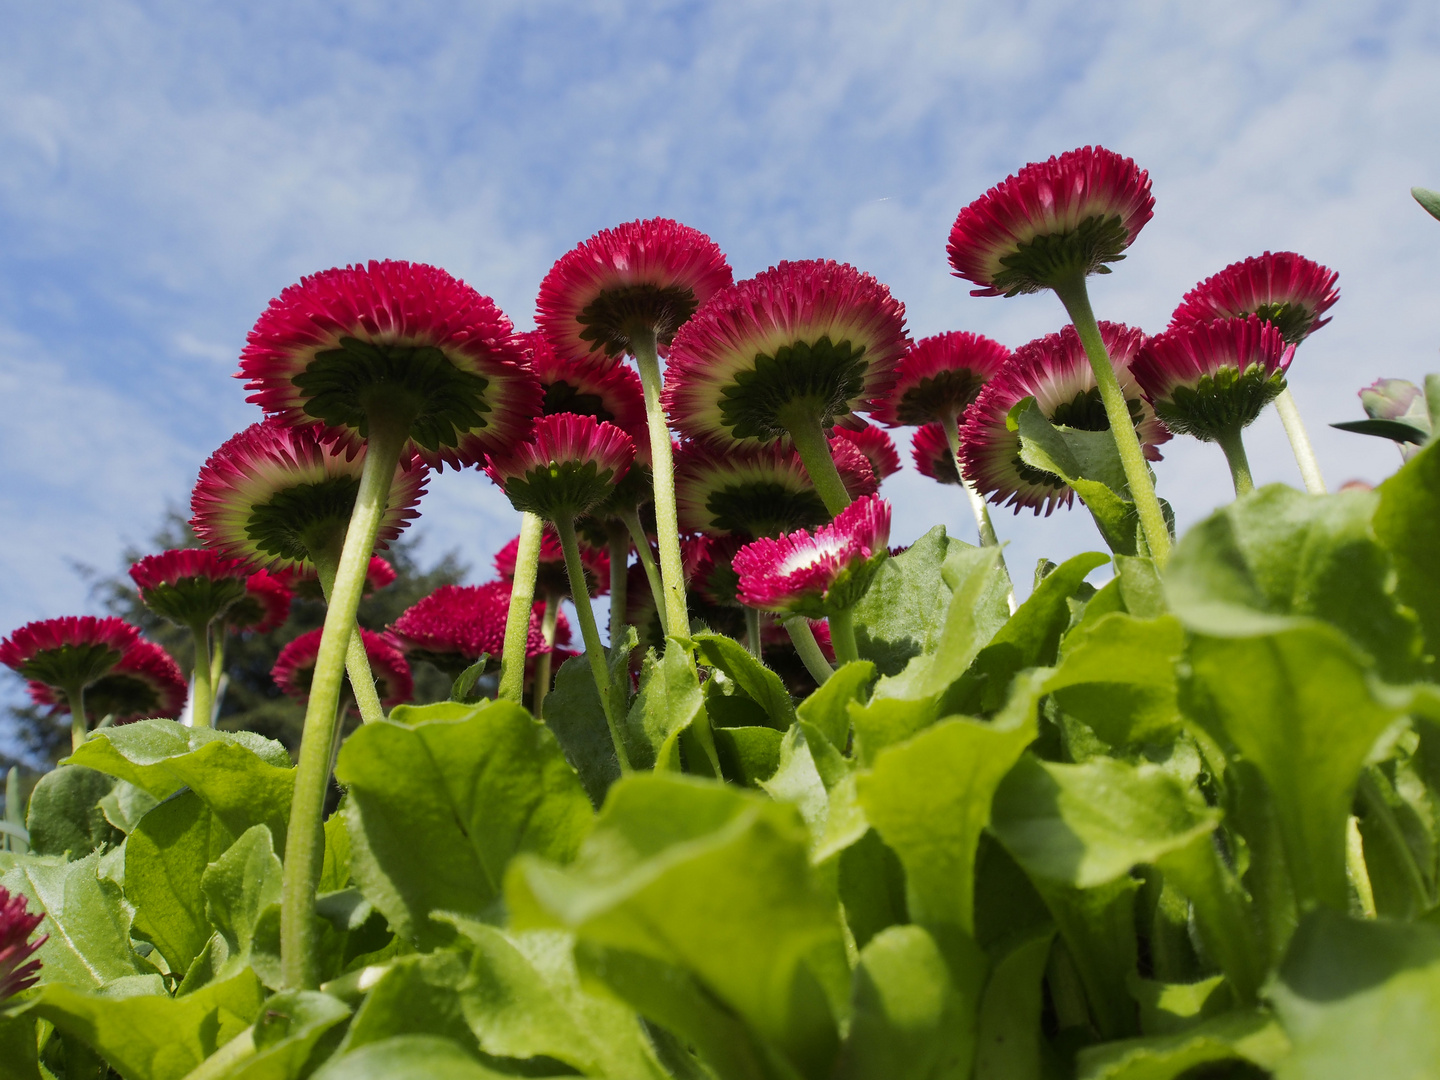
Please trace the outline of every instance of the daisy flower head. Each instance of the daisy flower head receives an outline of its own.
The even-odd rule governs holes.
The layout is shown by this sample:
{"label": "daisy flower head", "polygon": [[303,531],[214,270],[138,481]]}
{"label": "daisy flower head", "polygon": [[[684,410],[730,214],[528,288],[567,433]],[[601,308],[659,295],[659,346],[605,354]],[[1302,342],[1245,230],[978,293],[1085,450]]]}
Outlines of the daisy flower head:
{"label": "daisy flower head", "polygon": [[280,627],[287,621],[294,593],[284,576],[261,570],[246,577],[246,593],[226,611],[226,620],[230,630],[267,633]]}
{"label": "daisy flower head", "polygon": [[1149,340],[1130,369],[1158,415],[1172,431],[1189,434],[1203,441],[1215,441],[1252,423],[1266,406],[1286,388],[1286,373],[1295,348],[1287,343],[1278,325],[1253,316],[1177,326]]}
{"label": "daisy flower head", "polygon": [[920,474],[943,484],[961,485],[961,481],[945,432],[939,423],[931,423],[918,427],[912,439],[912,458]]}
{"label": "daisy flower head", "polygon": [[835,428],[834,439],[842,439],[852,444],[868,461],[878,483],[899,471],[901,466],[900,459],[892,439],[883,429],[868,423],[856,430],[843,427]]}
{"label": "daisy flower head", "polygon": [[901,359],[897,368],[895,385],[891,392],[877,403],[871,414],[874,419],[890,427],[915,426],[958,419],[975,399],[985,384],[998,373],[1012,353],[1007,347],[985,336],[963,331],[952,331],[916,341]]}
{"label": "daisy flower head", "polygon": [[1337,272],[1292,252],[1267,252],[1230,265],[1187,292],[1172,317],[1170,329],[1221,319],[1243,318],[1252,314],[1275,326],[1287,344],[1296,344],[1331,320],[1320,317],[1338,301]]}
{"label": "daisy flower head", "polygon": [[949,236],[948,255],[954,274],[980,287],[971,291],[976,296],[1011,296],[1051,288],[1076,276],[1110,272],[1106,264],[1118,261],[1152,216],[1154,203],[1148,174],[1131,160],[1104,148],[1086,146],[1026,167],[991,189],[960,212]]}
{"label": "daisy flower head", "polygon": [[[242,430],[214,452],[204,466],[192,494],[192,527],[205,544],[221,554],[278,572],[299,570],[312,564],[312,553],[338,545],[347,530],[359,486],[366,450],[363,446],[353,452],[324,441],[321,425],[286,426],[273,417]],[[383,550],[418,515],[417,504],[424,493],[429,468],[415,455],[404,453],[395,473],[376,545]]]}
{"label": "daisy flower head", "polygon": [[171,550],[142,558],[130,568],[129,573],[146,607],[175,624],[186,627],[206,626],[244,596],[250,568],[242,561],[224,556],[206,547]]}
{"label": "daisy flower head", "polygon": [[[1027,397],[1034,397],[1041,414],[1054,425],[1089,431],[1109,430],[1108,419],[1092,369],[1073,325],[1019,347],[999,374],[986,387],[968,412],[960,435],[962,466],[966,477],[995,504],[1032,508],[1037,515],[1073,503],[1073,492],[1061,478],[1021,461],[1019,435],[1008,426],[1011,410]],[[1157,446],[1172,437],[1142,393],[1131,369],[1146,338],[1142,331],[1115,323],[1098,323],[1145,456],[1152,461],[1161,459]]]}
{"label": "daisy flower head", "polygon": [[69,616],[32,622],[20,627],[0,643],[0,661],[28,680],[65,692],[89,686],[113,669],[140,638],[138,629],[117,617]]}
{"label": "daisy flower head", "polygon": [[[377,682],[376,691],[386,709],[409,701],[413,695],[413,677],[404,655],[389,636],[358,628],[372,672]],[[287,695],[303,705],[308,701],[323,630],[319,628],[297,637],[281,650],[271,672],[272,681]]]}
{"label": "daisy flower head", "polygon": [[32,914],[28,912],[28,900],[22,892],[12,893],[0,886],[0,1005],[38,981],[41,962],[32,957],[48,938],[46,934],[31,942],[31,936],[44,919],[44,913]]}
{"label": "daisy flower head", "polygon": [[[535,591],[537,596],[564,597],[570,595],[570,585],[561,542],[552,528],[547,527],[542,534]],[[606,549],[582,543],[580,547],[581,562],[584,569],[588,593],[593,598],[609,592],[609,558]],[[519,542],[518,535],[502,547],[495,557],[494,567],[508,590],[513,585]]]}
{"label": "daisy flower head", "polygon": [[[177,719],[183,711],[188,693],[188,684],[175,661],[162,647],[142,638],[135,641],[113,667],[85,690],[86,709],[97,717],[110,716],[115,727],[145,718]],[[57,712],[69,713],[71,703],[54,688],[42,682],[32,681],[29,686],[32,699],[36,704],[53,706]]]}
{"label": "daisy flower head", "polygon": [[872,495],[856,500],[831,523],[810,533],[803,529],[777,538],[761,538],[739,549],[732,562],[739,579],[738,597],[745,605],[766,611],[817,619],[848,611],[863,595],[881,561],[887,557],[891,515],[889,502]]}
{"label": "daisy flower head", "polygon": [[486,472],[503,491],[517,510],[531,512],[550,520],[571,520],[606,498],[634,461],[635,449],[632,438],[615,425],[586,416],[562,413],[541,417],[530,441],[489,457]]}
{"label": "daisy flower head", "polygon": [[590,359],[578,360],[562,359],[538,330],[520,335],[527,357],[543,391],[542,413],[546,416],[567,413],[592,417],[596,420],[610,423],[631,436],[635,443],[635,453],[637,461],[648,462],[650,453],[643,390],[639,375],[630,367],[622,365],[605,366]]}
{"label": "daisy flower head", "polygon": [[479,464],[484,454],[525,438],[540,407],[540,389],[524,360],[510,321],[491,300],[441,269],[422,264],[388,260],[321,271],[284,290],[262,314],[247,338],[237,377],[246,379],[247,399],[289,425],[324,424],[328,435],[352,451],[368,436],[373,416],[384,415],[408,424],[409,447],[433,467]]}
{"label": "daisy flower head", "polygon": [[[393,639],[412,661],[427,660],[453,677],[485,655],[497,662],[502,653],[511,587],[506,581],[493,581],[479,586],[444,585],[406,610],[390,628]],[[537,603],[533,610],[527,634],[527,657],[533,657],[546,650],[541,630],[541,603]],[[570,641],[570,627],[561,611],[557,619],[556,642],[562,644]]]}
{"label": "daisy flower head", "polygon": [[840,422],[859,425],[850,414],[868,409],[892,387],[895,366],[909,344],[903,307],[877,279],[848,265],[825,260],[785,262],[717,294],[675,335],[663,399],[673,426],[692,439],[752,445],[787,439],[801,415],[827,429]]}
{"label": "daisy flower head", "polygon": [[668,346],[678,329],[717,291],[730,285],[734,277],[722,251],[707,235],[672,220],[661,218],[630,222],[600,232],[559,258],[541,284],[537,301],[537,325],[560,358],[573,361],[591,357],[609,366],[629,351],[636,336],[653,334],[661,348]]}

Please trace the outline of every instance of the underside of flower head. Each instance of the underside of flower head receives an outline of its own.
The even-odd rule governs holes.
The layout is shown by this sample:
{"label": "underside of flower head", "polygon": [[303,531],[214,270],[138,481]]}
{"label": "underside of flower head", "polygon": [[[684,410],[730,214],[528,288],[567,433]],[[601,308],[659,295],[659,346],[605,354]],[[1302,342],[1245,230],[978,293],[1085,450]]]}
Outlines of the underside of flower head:
{"label": "underside of flower head", "polygon": [[865,457],[875,475],[877,483],[897,473],[902,466],[892,438],[882,429],[868,422],[856,431],[842,426],[835,429],[832,444],[837,438],[848,442]]}
{"label": "underside of flower head", "polygon": [[946,433],[938,422],[918,427],[912,440],[912,457],[919,473],[940,483],[957,485],[961,483]]}
{"label": "underside of flower head", "polygon": [[[1029,508],[1048,515],[1057,506],[1070,506],[1074,494],[1061,478],[1021,461],[1019,435],[1007,425],[1012,409],[1027,397],[1034,397],[1039,410],[1052,424],[1089,431],[1109,431],[1109,424],[1092,369],[1073,325],[1019,347],[998,375],[986,387],[968,412],[960,434],[962,467],[967,478],[995,504]],[[1103,321],[1098,325],[1147,459],[1160,460],[1157,445],[1172,437],[1145,399],[1130,369],[1145,339],[1143,331]]]}
{"label": "underside of flower head", "polygon": [[908,345],[903,307],[878,280],[844,263],[811,260],[783,263],[719,293],[680,330],[672,348],[663,402],[673,425],[690,438],[723,442],[768,443],[787,438],[791,412],[797,408],[829,428],[839,421],[859,426],[851,413],[866,410],[893,385],[894,366]]}
{"label": "underside of flower head", "polygon": [[1338,273],[1293,252],[1266,253],[1232,264],[1187,292],[1172,317],[1170,329],[1221,319],[1241,318],[1254,315],[1275,326],[1287,344],[1296,344],[1331,320],[1319,318],[1339,299]]}
{"label": "underside of flower head", "polygon": [[[137,639],[114,666],[85,690],[86,710],[98,717],[111,717],[114,725],[118,726],[144,718],[179,718],[184,708],[188,691],[187,682],[173,658],[160,646],[143,639]],[[55,688],[38,681],[30,681],[29,689],[35,704],[53,706],[58,712],[69,713],[71,704]]]}
{"label": "underside of flower head", "polygon": [[[388,708],[409,701],[413,694],[413,678],[404,654],[387,635],[358,628],[371,670],[376,680],[376,691],[383,705]],[[303,704],[308,700],[322,636],[324,629],[316,629],[294,639],[282,649],[271,671],[272,680],[286,695]]]}
{"label": "underside of flower head", "polygon": [[1110,272],[1105,264],[1124,259],[1124,252],[1152,216],[1154,203],[1148,175],[1130,160],[1101,147],[1087,146],[1041,162],[1028,164],[961,211],[949,235],[948,254],[954,274],[979,286],[971,295],[990,296],[1036,292],[1079,275]]}
{"label": "underside of flower head", "polygon": [[207,548],[175,549],[144,557],[131,567],[129,573],[139,592],[142,602],[153,611],[178,625],[191,627],[207,625],[245,595],[250,568],[246,563],[220,554]]}
{"label": "underside of flower head", "polygon": [[294,593],[284,577],[261,570],[246,577],[246,593],[226,611],[226,620],[230,630],[266,633],[281,627],[288,618]]}
{"label": "underside of flower head", "polygon": [[[316,424],[290,428],[271,417],[236,434],[212,454],[202,469],[192,496],[192,527],[207,546],[225,555],[280,572],[309,566],[313,552],[338,544],[343,538],[353,510],[366,451],[350,452],[322,440],[323,428]],[[416,456],[406,454],[397,468],[376,543],[383,550],[418,515],[417,504],[424,492],[429,470]]]}
{"label": "underside of flower head", "polygon": [[[547,526],[543,533],[539,552],[535,595],[562,597],[570,595],[570,585],[561,543],[553,528]],[[589,594],[593,598],[606,594],[609,590],[609,559],[607,550],[581,543],[579,549]],[[515,537],[500,549],[494,560],[495,569],[509,588],[513,582],[520,537]]]}
{"label": "underside of flower head", "polygon": [[28,680],[61,690],[90,685],[113,668],[140,638],[138,628],[116,617],[68,616],[28,623],[15,631],[0,644],[0,661]]}
{"label": "underside of flower head", "polygon": [[1276,325],[1254,316],[1177,326],[1147,341],[1131,370],[1159,417],[1173,430],[1207,441],[1220,439],[1249,425],[1286,387],[1286,371],[1294,352]]}
{"label": "underside of flower head", "polygon": [[[796,452],[781,445],[724,447],[702,442],[686,442],[676,456],[676,496],[681,528],[686,531],[746,537],[774,536],[804,528],[812,528],[829,521],[831,517]],[[831,450],[844,485],[852,498],[875,492],[878,482],[864,455],[849,442],[838,438],[831,440]]]}
{"label": "underside of flower head", "polygon": [[632,437],[637,462],[649,462],[650,452],[643,389],[640,378],[632,368],[624,365],[604,365],[590,358],[579,360],[561,358],[539,330],[520,335],[527,357],[543,391],[543,415],[572,414],[590,417],[613,425]]}
{"label": "underside of flower head", "polygon": [[[444,585],[406,610],[390,628],[395,640],[412,661],[427,660],[454,676],[484,655],[498,662],[502,653],[511,586],[503,580],[476,586]],[[527,636],[527,658],[546,651],[541,628],[542,601],[534,606]],[[568,644],[571,634],[568,621],[561,611],[557,615],[555,640],[557,644]]]}
{"label": "underside of flower head", "polygon": [[939,423],[960,417],[977,396],[985,384],[997,374],[1011,353],[1007,347],[987,337],[965,331],[954,331],[922,339],[911,346],[897,366],[895,385],[891,392],[877,403],[871,414],[874,419],[891,427]]}
{"label": "underside of flower head", "polygon": [[632,349],[632,340],[640,333],[654,333],[660,346],[667,346],[680,326],[718,290],[730,285],[734,276],[720,248],[707,235],[672,220],[659,218],[632,222],[601,231],[560,258],[541,284],[537,301],[537,325],[561,358],[573,361],[592,356],[611,364]]}
{"label": "underside of flower head", "polygon": [[531,512],[550,520],[572,519],[606,498],[616,483],[624,477],[634,458],[634,443],[630,436],[613,424],[569,413],[561,413],[540,418],[531,440],[500,454],[490,455],[486,472],[505,493],[517,510]]}
{"label": "underside of flower head", "polygon": [[48,938],[46,934],[33,941],[28,940],[45,917],[43,913],[29,914],[27,897],[21,892],[12,893],[0,886],[0,1006],[16,994],[38,982],[41,962],[32,956]]}
{"label": "underside of flower head", "polygon": [[413,449],[433,467],[476,465],[485,454],[524,438],[539,407],[539,389],[523,358],[510,321],[491,300],[439,268],[401,261],[375,261],[317,273],[284,290],[259,318],[242,353],[238,377],[245,379],[250,401],[291,426],[319,422],[350,450],[368,436],[371,414],[407,419]]}

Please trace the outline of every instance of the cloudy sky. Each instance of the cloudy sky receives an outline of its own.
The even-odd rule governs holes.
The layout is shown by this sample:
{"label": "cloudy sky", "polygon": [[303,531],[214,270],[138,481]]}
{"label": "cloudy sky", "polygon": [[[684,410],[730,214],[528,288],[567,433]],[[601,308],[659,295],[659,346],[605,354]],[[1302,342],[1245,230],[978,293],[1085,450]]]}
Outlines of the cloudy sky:
{"label": "cloudy sky", "polygon": [[[1390,445],[1328,430],[1327,422],[1359,416],[1355,390],[1382,375],[1416,378],[1440,367],[1440,227],[1410,201],[1410,185],[1440,186],[1440,6],[1423,2],[1010,3],[668,2],[317,3],[313,2],[0,3],[0,516],[0,634],[27,620],[88,610],[77,561],[112,570],[125,543],[144,540],[168,504],[185,505],[200,463],[229,434],[258,418],[232,375],[246,331],[271,296],[306,272],[377,256],[434,262],[465,278],[528,329],[537,285],[555,258],[596,230],[639,217],[669,215],[712,234],[743,277],[785,258],[834,257],[875,273],[906,303],[914,335],[972,328],[1016,346],[1063,323],[1053,296],[977,300],[947,272],[945,238],[958,210],[1025,162],[1097,142],[1135,158],[1153,176],[1157,215],[1112,277],[1091,280],[1099,315],[1159,330],[1183,290],[1230,262],[1267,249],[1296,249],[1339,270],[1343,297],[1331,325],[1302,347],[1291,377],[1330,482],[1384,477],[1399,461]],[[457,546],[481,574],[516,524],[502,496],[473,471],[434,481],[420,525],[429,555]],[[1157,469],[1161,491],[1189,524],[1229,496],[1219,450],[1176,440]],[[1101,546],[1084,509],[1041,521],[1004,514],[996,521],[1019,579],[1036,561]],[[902,542],[941,519],[967,539],[974,532],[959,496],[908,471],[888,484]],[[1257,481],[1299,482],[1278,422],[1266,417],[1249,434]]]}

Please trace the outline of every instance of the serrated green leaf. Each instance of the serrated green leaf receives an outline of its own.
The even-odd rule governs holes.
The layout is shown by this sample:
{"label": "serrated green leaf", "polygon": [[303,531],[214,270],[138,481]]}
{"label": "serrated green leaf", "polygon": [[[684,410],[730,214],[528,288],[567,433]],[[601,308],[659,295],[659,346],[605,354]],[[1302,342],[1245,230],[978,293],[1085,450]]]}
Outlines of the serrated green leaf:
{"label": "serrated green leaf", "polygon": [[1182,625],[1172,616],[1142,620],[1117,611],[1076,629],[1065,640],[1059,664],[1045,686],[1063,711],[1088,725],[1101,739],[1115,747],[1158,740],[1174,734],[1181,724],[1175,670],[1186,640]]}
{"label": "serrated green leaf", "polygon": [[128,835],[136,826],[142,817],[158,804],[158,800],[142,789],[124,780],[115,780],[112,790],[100,799],[98,804],[107,821],[117,829]]}
{"label": "serrated green leaf", "polygon": [[784,734],[773,727],[717,727],[712,733],[714,746],[724,778],[743,786],[754,787],[771,778],[779,766]]}
{"label": "serrated green leaf", "polygon": [[556,737],[567,759],[578,774],[594,806],[601,806],[609,788],[620,776],[619,765],[600,696],[588,660],[580,656],[565,660],[556,676],[554,689],[547,695],[544,722]]}
{"label": "serrated green leaf", "polygon": [[324,823],[324,851],[321,878],[317,888],[320,893],[337,891],[345,888],[350,884],[351,872],[351,845],[343,811],[344,805],[342,798],[342,803]]}
{"label": "serrated green leaf", "polygon": [[697,658],[709,666],[720,669],[747,695],[761,706],[771,725],[781,732],[788,730],[795,718],[794,706],[779,676],[750,654],[739,642],[720,634],[702,632],[694,636]]}
{"label": "serrated green leaf", "polygon": [[639,690],[626,717],[624,728],[627,752],[635,769],[662,767],[678,771],[680,766],[679,741],[682,732],[696,724],[708,726],[704,699],[693,658],[686,650],[671,647],[658,659],[652,651],[646,657],[642,665]]}
{"label": "serrated green leaf", "polygon": [[948,539],[944,526],[937,525],[903,552],[882,562],[865,594],[852,609],[857,645],[862,657],[873,662],[883,675],[896,675],[912,657],[932,651],[949,603],[950,589],[942,578],[942,567],[950,547],[960,542]]}
{"label": "serrated green leaf", "polygon": [[99,802],[116,786],[114,778],[87,768],[72,766],[62,766],[40,777],[31,796],[26,822],[31,850],[40,855],[67,855],[78,858],[123,839],[120,833],[107,819]]}
{"label": "serrated green leaf", "polygon": [[274,851],[272,839],[266,826],[255,826],[246,832],[205,869],[201,881],[207,921],[225,939],[228,955],[225,967],[215,974],[222,979],[250,963],[250,953],[261,916],[267,908],[279,903],[283,866]]}
{"label": "serrated green leaf", "polygon": [[403,1035],[368,1044],[342,1057],[333,1058],[312,1075],[311,1080],[507,1080],[505,1075],[483,1065],[468,1052],[452,1041],[429,1035]]}
{"label": "serrated green leaf", "polygon": [[[1379,504],[1374,517],[1374,532],[1391,557],[1398,577],[1397,592],[1400,597],[1417,615],[1424,632],[1432,666],[1440,652],[1440,570],[1434,553],[1440,549],[1440,439],[1419,453],[1377,490]],[[1440,399],[1440,381],[1431,376],[1427,381],[1427,391],[1434,389]]]}
{"label": "serrated green leaf", "polygon": [[450,911],[479,918],[494,918],[506,864],[521,851],[567,860],[589,828],[592,812],[589,800],[551,733],[519,706],[501,701],[472,706],[468,720],[428,721],[411,727],[382,721],[363,726],[348,739],[340,752],[336,776],[348,789],[346,821],[352,847],[352,875],[364,893],[400,935],[426,948],[441,945],[454,931],[429,919],[433,911]]}
{"label": "serrated green leaf", "polygon": [[877,675],[874,663],[862,660],[844,664],[820,687],[808,696],[797,708],[798,719],[813,724],[841,754],[848,750],[850,722],[849,706],[852,702],[863,704],[868,694],[868,688]]}
{"label": "serrated green leaf", "polygon": [[1235,1012],[1210,1020],[1177,1034],[1117,1041],[1081,1050],[1077,1060],[1078,1080],[1176,1080],[1181,1077],[1213,1075],[1204,1068],[1211,1065],[1215,1076],[1270,1075],[1252,1068],[1248,1071],[1222,1072],[1224,1062],[1242,1063],[1267,1071],[1283,1060],[1289,1046],[1276,1021],[1260,1013]]}

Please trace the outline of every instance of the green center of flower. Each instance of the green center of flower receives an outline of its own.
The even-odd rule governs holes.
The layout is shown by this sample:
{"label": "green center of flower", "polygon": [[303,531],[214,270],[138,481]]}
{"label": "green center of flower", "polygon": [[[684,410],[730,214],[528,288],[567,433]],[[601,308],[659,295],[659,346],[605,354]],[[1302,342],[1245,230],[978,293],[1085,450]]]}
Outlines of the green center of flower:
{"label": "green center of flower", "polygon": [[1305,338],[1316,319],[1315,313],[1305,305],[1289,302],[1282,302],[1258,306],[1252,314],[1275,326],[1287,344],[1296,344]]}
{"label": "green center of flower", "polygon": [[896,417],[902,425],[917,426],[959,416],[975,399],[984,385],[984,379],[968,368],[939,371],[935,375],[923,379],[905,392],[896,408]]}
{"label": "green center of flower", "polygon": [[1205,441],[1214,441],[1224,434],[1241,429],[1255,420],[1267,405],[1286,388],[1285,372],[1277,370],[1268,375],[1262,365],[1254,364],[1242,373],[1235,367],[1222,368],[1212,374],[1202,376],[1192,385],[1178,385],[1170,389],[1168,397],[1154,401],[1155,411],[1172,431],[1190,435]]}
{"label": "green center of flower", "polygon": [[306,412],[330,426],[352,429],[368,437],[368,408],[375,404],[402,415],[414,415],[409,434],[417,444],[430,451],[457,446],[465,433],[487,427],[486,414],[493,410],[485,395],[489,379],[456,366],[440,348],[371,343],[343,336],[339,348],[319,352],[293,382],[307,396]]}
{"label": "green center of flower", "polygon": [[20,675],[53,687],[65,689],[77,684],[88,685],[110,670],[121,658],[121,652],[102,643],[67,645],[40,651],[20,668]]}
{"label": "green center of flower", "polygon": [[303,562],[310,561],[313,552],[327,548],[337,535],[343,535],[351,517],[359,486],[358,476],[336,476],[317,483],[299,484],[275,493],[268,502],[253,507],[246,525],[246,534],[259,552],[268,556]]}
{"label": "green center of flower", "polygon": [[857,346],[847,340],[835,345],[827,335],[812,343],[801,341],[779,348],[774,355],[756,354],[753,366],[734,373],[731,384],[723,389],[719,403],[723,423],[735,438],[754,438],[770,442],[789,433],[779,417],[787,408],[800,405],[819,418],[822,427],[830,428],[837,418],[850,414],[852,403],[862,395],[868,366],[863,345]]}
{"label": "green center of flower", "polygon": [[653,329],[659,344],[668,345],[681,325],[693,315],[698,305],[692,289],[639,284],[604,290],[578,314],[577,320],[583,328],[579,336],[591,344],[591,351],[600,350],[613,357],[627,352],[633,338],[642,331]]}
{"label": "green center of flower", "polygon": [[603,399],[597,394],[586,393],[562,380],[545,386],[542,415],[569,414],[590,416],[601,422],[614,422],[615,415],[604,407]]}
{"label": "green center of flower", "polygon": [[705,504],[715,528],[725,532],[753,538],[777,536],[803,528],[810,529],[829,522],[831,517],[818,494],[812,489],[797,491],[779,483],[762,481],[717,491],[710,495]]}
{"label": "green center of flower", "polygon": [[1039,235],[1028,241],[1017,244],[1015,250],[999,258],[999,263],[1005,268],[993,274],[993,286],[1007,296],[1041,291],[1077,274],[1110,273],[1109,268],[1104,264],[1121,260],[1130,239],[1122,218],[1117,215],[1112,217],[1095,216],[1084,220],[1074,229],[1063,232]]}

